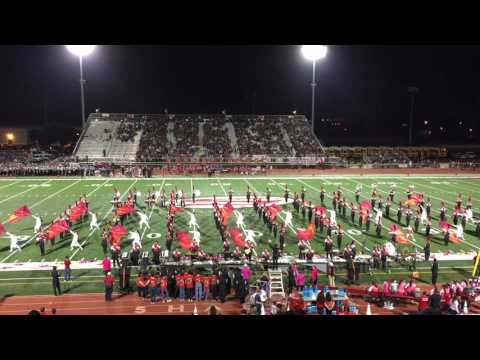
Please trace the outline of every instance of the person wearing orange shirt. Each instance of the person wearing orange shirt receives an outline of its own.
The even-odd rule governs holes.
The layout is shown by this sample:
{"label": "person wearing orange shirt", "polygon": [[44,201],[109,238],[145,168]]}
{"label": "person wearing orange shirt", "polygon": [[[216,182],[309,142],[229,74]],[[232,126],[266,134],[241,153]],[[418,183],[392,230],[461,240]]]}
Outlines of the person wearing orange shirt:
{"label": "person wearing orange shirt", "polygon": [[185,298],[185,280],[183,275],[182,274],[178,274],[176,277],[176,286],[179,292],[179,297],[181,302],[183,302]]}
{"label": "person wearing orange shirt", "polygon": [[212,299],[215,300],[217,299],[218,295],[218,278],[216,274],[214,274],[209,277],[210,279],[210,288],[212,295]]}
{"label": "person wearing orange shirt", "polygon": [[156,277],[160,274],[154,274],[152,273],[149,279],[150,283],[151,291],[151,304],[155,304],[158,294],[159,287],[158,286],[158,277]]}
{"label": "person wearing orange shirt", "polygon": [[188,302],[192,302],[193,301],[194,291],[194,281],[192,273],[186,272],[184,274],[186,292],[186,296],[188,300]]}
{"label": "person wearing orange shirt", "polygon": [[160,278],[160,295],[162,302],[166,303],[169,297],[168,288],[168,277],[165,275]]}
{"label": "person wearing orange shirt", "polygon": [[206,300],[209,298],[210,288],[210,282],[211,280],[209,276],[204,276],[202,277],[203,289],[203,299]]}
{"label": "person wearing orange shirt", "polygon": [[195,276],[194,274],[195,293],[195,300],[198,301],[202,300],[203,298],[202,277],[200,274],[196,274]]}

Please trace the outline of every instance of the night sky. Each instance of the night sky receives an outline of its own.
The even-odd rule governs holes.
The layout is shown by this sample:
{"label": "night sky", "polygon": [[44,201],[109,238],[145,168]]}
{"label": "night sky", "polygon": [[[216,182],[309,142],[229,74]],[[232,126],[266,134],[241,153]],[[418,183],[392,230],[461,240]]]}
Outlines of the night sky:
{"label": "night sky", "polygon": [[[284,114],[295,110],[310,117],[311,64],[300,55],[300,46],[114,46],[101,45],[85,61],[87,114],[99,107],[103,112],[160,113],[166,108],[172,113],[217,113],[224,109],[230,113]],[[408,123],[410,101],[407,86],[417,86],[420,90],[415,103],[415,138],[417,143],[442,142],[466,137],[469,128],[473,129],[472,135],[479,136],[480,95],[479,46],[332,46],[326,58],[317,64],[317,133],[325,142],[348,142],[355,138],[380,136],[394,146],[406,139],[407,129],[401,123]],[[1,46],[0,67],[4,84],[1,88],[0,126],[25,125],[75,126],[81,123],[78,59],[60,45],[44,46]],[[320,118],[329,118],[342,125],[336,127],[321,122]],[[423,136],[421,130],[432,130],[432,135]],[[443,126],[448,136],[438,130]]]}

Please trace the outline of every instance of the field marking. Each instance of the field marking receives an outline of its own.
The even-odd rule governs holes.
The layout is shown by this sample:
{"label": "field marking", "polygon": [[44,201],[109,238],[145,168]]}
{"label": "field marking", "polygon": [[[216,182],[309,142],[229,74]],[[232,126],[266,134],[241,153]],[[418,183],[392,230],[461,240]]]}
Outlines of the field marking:
{"label": "field marking", "polygon": [[[0,201],[0,204],[5,202],[9,200],[17,197],[25,193],[29,192],[33,190],[38,189],[38,187],[30,187],[30,188],[22,192],[16,194],[5,199]],[[52,181],[51,179],[41,183],[41,185],[49,183],[51,181]],[[7,221],[3,222],[4,223]],[[78,181],[80,181],[79,179]]]}
{"label": "field marking", "polygon": [[15,181],[11,183],[6,185],[0,186],[0,189],[3,189],[14,185],[17,184],[23,180],[18,180],[16,181]]}
{"label": "field marking", "polygon": [[[33,208],[46,200],[47,200],[53,196],[57,195],[62,192],[73,186],[77,184],[77,183],[82,180],[80,179],[66,187],[61,189],[61,190],[53,194],[31,206],[31,208]],[[36,234],[33,234],[30,239],[29,239],[21,245],[20,244],[20,248],[23,248],[35,238]],[[19,251],[15,249],[15,251],[8,255],[7,257],[0,261],[0,264],[4,262],[13,255]],[[102,186],[98,187],[87,195],[87,197],[92,194]],[[102,185],[106,183],[108,180],[102,184]]]}
{"label": "field marking", "polygon": [[[130,185],[121,196],[119,200],[121,200],[136,183],[139,180],[137,179],[130,184]],[[86,238],[80,245],[83,249],[83,246],[93,234],[96,230],[97,229],[92,229]],[[101,222],[103,222],[110,214],[114,208],[114,205],[112,205],[110,209],[106,212],[105,216],[102,218]],[[74,256],[80,251],[80,248],[77,248],[72,254],[70,257],[70,260],[73,260]]]}
{"label": "field marking", "polygon": [[[56,192],[41,200],[30,207],[30,209],[32,209],[38,205],[49,199],[54,196],[55,196],[64,191],[75,185],[82,180],[80,179],[64,188],[63,188]],[[30,238],[21,245],[20,244],[20,248],[24,247],[34,239],[36,234],[33,234]],[[0,261],[0,264],[4,262],[9,258],[18,252],[18,250],[15,250],[15,251],[11,253],[5,258]]]}
{"label": "field marking", "polygon": [[[272,177],[267,175],[263,176],[237,177],[220,177],[225,180],[242,180],[246,179],[253,180],[257,179],[262,180],[276,179],[277,180],[295,180],[299,178],[304,179],[338,179],[342,180],[348,178],[371,179],[447,179],[467,179],[476,180],[480,179],[480,173],[472,173],[464,175],[439,174],[425,175],[417,175],[413,174],[407,175],[391,173],[392,174],[383,174],[361,175],[357,174],[335,175],[326,174],[290,176],[276,176]],[[71,181],[79,178],[85,181],[96,181],[108,179],[118,181],[132,181],[132,178],[120,177],[93,177],[83,178],[75,176],[70,177],[50,179],[53,181]],[[136,180],[149,181],[156,181],[161,178],[164,178],[170,180],[185,180],[187,177],[161,176],[149,178],[135,178]],[[46,179],[43,177],[16,178],[0,178],[0,181],[9,181],[13,180],[28,181]],[[192,177],[191,180],[213,180],[205,175],[204,177]]]}
{"label": "field marking", "polygon": [[[153,213],[153,212],[155,208],[155,203],[154,203],[150,213],[148,217],[149,223]],[[142,241],[146,232],[147,229],[146,225],[141,236],[140,240]],[[165,182],[165,180],[164,178],[160,187],[160,189],[162,189]],[[150,223],[149,224],[150,226]],[[143,244],[142,245],[143,247]]]}

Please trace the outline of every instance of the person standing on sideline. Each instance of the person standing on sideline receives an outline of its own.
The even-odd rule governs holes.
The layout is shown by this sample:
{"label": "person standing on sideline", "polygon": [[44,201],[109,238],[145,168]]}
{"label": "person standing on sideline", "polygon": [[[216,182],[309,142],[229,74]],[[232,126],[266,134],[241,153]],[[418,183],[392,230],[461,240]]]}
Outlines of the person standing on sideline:
{"label": "person standing on sideline", "polygon": [[52,284],[54,292],[54,295],[57,296],[57,292],[58,290],[58,295],[61,295],[61,290],[60,285],[59,274],[56,266],[53,266],[51,274],[52,280]]}
{"label": "person standing on sideline", "polygon": [[71,262],[68,256],[66,256],[64,260],[64,281],[66,282],[70,282],[71,280]]}
{"label": "person standing on sideline", "polygon": [[330,288],[331,287],[335,287],[335,267],[333,263],[333,262],[330,261],[328,264],[327,271],[329,283]]}
{"label": "person standing on sideline", "polygon": [[107,272],[104,279],[105,291],[105,300],[108,301],[112,301],[113,285],[115,280],[111,274],[111,272]]}
{"label": "person standing on sideline", "polygon": [[44,257],[45,255],[45,242],[47,239],[47,233],[44,231],[43,231],[39,233],[37,237],[37,241],[40,249],[41,256]]}
{"label": "person standing on sideline", "polygon": [[432,269],[431,267],[432,275],[432,285],[436,286],[438,275],[438,263],[436,258],[434,256],[433,260]]}
{"label": "person standing on sideline", "polygon": [[426,243],[424,247],[424,251],[425,261],[427,262],[429,261],[430,253],[430,242],[431,240],[428,236]]}
{"label": "person standing on sideline", "polygon": [[156,275],[152,272],[151,276],[150,277],[151,297],[151,304],[155,304],[158,294],[158,277],[157,279],[158,274]]}
{"label": "person standing on sideline", "polygon": [[105,275],[111,271],[111,263],[109,258],[106,254],[102,262],[102,267]]}
{"label": "person standing on sideline", "polygon": [[311,285],[314,289],[315,288],[317,287],[318,275],[318,268],[314,265],[313,264],[311,271]]}
{"label": "person standing on sideline", "polygon": [[102,229],[101,240],[101,244],[103,251],[104,256],[106,253],[107,255],[108,245],[108,234],[104,226]]}

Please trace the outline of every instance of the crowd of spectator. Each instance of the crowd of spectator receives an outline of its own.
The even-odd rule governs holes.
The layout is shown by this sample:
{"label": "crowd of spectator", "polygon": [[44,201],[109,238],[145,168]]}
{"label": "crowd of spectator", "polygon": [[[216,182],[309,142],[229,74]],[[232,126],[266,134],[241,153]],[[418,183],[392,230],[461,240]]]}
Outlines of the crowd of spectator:
{"label": "crowd of spectator", "polygon": [[295,150],[295,155],[298,157],[309,156],[313,156],[318,155],[322,153],[322,149],[317,140],[312,134],[311,127],[307,119],[303,117],[291,116],[293,117],[283,118],[282,125],[284,127],[288,134],[292,145]]}
{"label": "crowd of spectator", "polygon": [[146,120],[143,125],[143,135],[140,141],[139,148],[137,154],[137,160],[143,162],[149,162],[160,161],[168,154],[172,146],[168,143],[167,135],[168,117],[165,116],[160,119],[150,120]]}
{"label": "crowd of spectator", "polygon": [[123,142],[134,141],[134,137],[137,135],[138,131],[142,129],[144,120],[132,119],[125,119],[121,121],[116,130],[116,138]]}
{"label": "crowd of spectator", "polygon": [[226,125],[226,120],[224,116],[216,116],[205,120],[204,125],[204,132],[203,145],[209,155],[214,155],[221,158],[229,158],[233,150],[231,146],[231,142]]}
{"label": "crowd of spectator", "polygon": [[289,155],[291,153],[283,138],[281,128],[281,124],[268,116],[235,117],[232,117],[232,122],[235,127],[235,131],[238,145],[238,149],[240,156],[249,155]]}
{"label": "crowd of spectator", "polygon": [[174,120],[175,125],[174,130],[176,142],[175,154],[186,156],[192,156],[198,148],[199,142],[199,122],[201,121],[201,117],[194,117],[190,116],[182,117],[178,117],[176,116]]}

